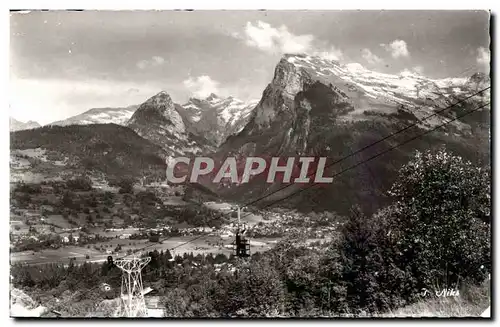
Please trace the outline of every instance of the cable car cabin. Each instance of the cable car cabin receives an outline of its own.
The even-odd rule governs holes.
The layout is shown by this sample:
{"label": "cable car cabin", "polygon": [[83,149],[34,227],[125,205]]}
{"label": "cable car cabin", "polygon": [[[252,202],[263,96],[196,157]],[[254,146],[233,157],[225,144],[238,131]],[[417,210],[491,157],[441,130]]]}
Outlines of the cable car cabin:
{"label": "cable car cabin", "polygon": [[241,258],[249,257],[250,255],[250,244],[249,240],[245,238],[244,234],[245,230],[239,231],[241,230],[237,230],[236,234],[236,238],[234,244],[234,255]]}
{"label": "cable car cabin", "polygon": [[234,255],[241,258],[249,257],[250,255],[250,244],[249,240],[246,239],[245,234],[246,228],[242,229],[240,228],[241,224],[241,209],[238,205],[236,209],[238,221],[236,232],[236,237],[233,246]]}

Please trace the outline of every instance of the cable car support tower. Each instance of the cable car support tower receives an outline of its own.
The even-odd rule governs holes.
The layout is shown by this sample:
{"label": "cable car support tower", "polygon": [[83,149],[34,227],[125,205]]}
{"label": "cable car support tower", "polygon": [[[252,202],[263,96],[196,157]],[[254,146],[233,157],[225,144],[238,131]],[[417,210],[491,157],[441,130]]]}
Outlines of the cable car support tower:
{"label": "cable car support tower", "polygon": [[151,257],[141,258],[134,257],[130,259],[118,259],[113,263],[122,270],[121,297],[124,310],[122,314],[126,317],[142,317],[147,316],[147,310],[144,298],[144,294],[141,271],[150,261]]}

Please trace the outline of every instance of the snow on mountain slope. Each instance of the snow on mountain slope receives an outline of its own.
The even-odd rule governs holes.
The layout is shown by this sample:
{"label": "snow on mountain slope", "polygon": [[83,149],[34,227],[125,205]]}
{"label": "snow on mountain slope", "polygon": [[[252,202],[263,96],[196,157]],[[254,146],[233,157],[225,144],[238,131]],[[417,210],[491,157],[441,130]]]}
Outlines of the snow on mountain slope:
{"label": "snow on mountain slope", "polygon": [[[358,64],[343,65],[338,62],[305,55],[284,55],[276,66],[273,78],[262,93],[262,97],[250,116],[249,121],[240,133],[225,140],[214,157],[221,162],[228,156],[243,158],[257,156],[273,157],[302,156],[328,158],[327,164],[340,160],[345,156],[372,143],[377,144],[368,150],[349,157],[336,167],[331,167],[325,175],[332,175],[348,166],[358,167],[337,177],[334,183],[322,187],[313,192],[293,197],[287,204],[301,210],[324,209],[345,213],[350,209],[349,199],[359,198],[368,211],[376,210],[385,200],[383,194],[390,187],[397,169],[409,160],[414,150],[422,150],[447,145],[456,153],[471,161],[487,162],[488,136],[490,110],[486,108],[466,117],[454,120],[458,116],[489,102],[489,90],[454,106],[450,106],[490,85],[489,78],[483,74],[475,74],[468,78],[451,78],[436,80],[406,71],[396,75],[386,74],[371,71]],[[234,201],[245,201],[276,190],[266,201],[271,202],[290,195],[301,187],[297,184],[279,192],[280,183],[269,184],[257,179],[241,185],[213,185],[207,182],[204,186]],[[384,155],[384,160],[373,160],[369,166],[355,166],[360,162],[408,140],[412,142]],[[422,132],[444,123],[448,124],[432,133]],[[403,133],[395,132],[415,124]],[[386,138],[394,133],[394,138]]]}
{"label": "snow on mountain slope", "polygon": [[[284,55],[276,66],[273,79],[266,88],[248,123],[239,135],[226,148],[230,151],[235,148],[250,150],[248,154],[253,153],[260,147],[268,151],[295,152],[303,153],[310,145],[308,140],[312,131],[317,129],[340,124],[359,121],[402,124],[415,123],[419,128],[428,129],[447,122],[458,115],[466,108],[471,109],[489,101],[490,93],[489,89],[477,95],[475,93],[489,87],[491,81],[487,75],[477,73],[468,78],[431,79],[415,73],[405,71],[397,75],[388,74],[371,71],[356,63],[343,65],[336,61],[305,55]],[[449,127],[455,133],[466,135],[470,134],[472,126],[461,118],[450,122]],[[458,105],[454,105],[469,96],[473,97]],[[329,121],[331,125],[321,126]]]}
{"label": "snow on mountain slope", "polygon": [[[408,71],[404,71],[397,75],[381,73],[369,70],[357,63],[343,65],[336,61],[327,60],[322,58],[304,55],[286,55],[284,59],[298,70],[302,71],[312,80],[317,80],[335,88],[353,104],[355,110],[343,119],[365,119],[359,114],[366,110],[373,110],[388,114],[393,113],[400,109],[410,112],[419,119],[423,118],[433,113],[436,109],[443,108],[452,104],[489,86],[489,77],[479,73],[469,78],[458,77],[439,79],[431,79],[416,73]],[[470,100],[478,102],[486,101],[491,96],[488,90]],[[443,117],[438,116],[426,122],[427,127],[443,123]],[[455,125],[461,125],[458,121]]]}
{"label": "snow on mountain slope", "polygon": [[94,108],[87,111],[81,114],[68,118],[64,120],[54,122],[49,125],[57,125],[61,126],[74,125],[102,124],[113,123],[119,125],[125,125],[132,116],[139,106],[137,105],[133,105],[123,108]]}
{"label": "snow on mountain slope", "polygon": [[252,100],[245,102],[233,97],[220,97],[214,94],[212,94],[204,99],[192,98],[182,106],[184,115],[189,122],[194,132],[205,137],[211,141],[216,145],[220,145],[228,136],[239,133],[249,120],[252,112],[259,100]]}
{"label": "snow on mountain slope", "polygon": [[40,124],[34,121],[22,122],[10,117],[9,127],[11,132],[15,131],[22,130],[37,128],[41,126]]}
{"label": "snow on mountain slope", "polygon": [[[464,86],[468,80],[467,78],[449,78],[438,80],[429,79],[419,74],[408,71],[404,71],[397,75],[386,74],[368,70],[358,63],[353,63],[342,65],[337,62],[316,57],[306,56],[287,56],[288,62],[319,76],[328,81],[332,78],[334,82],[336,76],[347,83],[347,89],[354,90],[355,87],[359,87],[369,96],[373,98],[384,98],[388,101],[400,104],[411,104],[411,101],[405,98],[417,99],[427,96],[434,98],[438,98],[441,94],[436,94],[438,90],[443,91],[448,94],[456,87],[458,92],[464,91]],[[405,97],[400,97],[404,93]]]}

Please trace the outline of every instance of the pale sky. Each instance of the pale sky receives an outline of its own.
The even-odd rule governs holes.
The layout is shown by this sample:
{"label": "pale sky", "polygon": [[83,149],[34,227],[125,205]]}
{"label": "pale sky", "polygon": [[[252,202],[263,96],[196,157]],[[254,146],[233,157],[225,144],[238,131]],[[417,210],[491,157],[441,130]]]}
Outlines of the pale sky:
{"label": "pale sky", "polygon": [[96,107],[118,107],[141,103],[161,90],[168,92],[175,102],[183,103],[191,96],[206,96],[212,92],[226,96],[231,95],[244,100],[258,98],[273,76],[275,66],[284,53],[301,52],[337,59],[343,63],[356,62],[372,70],[390,73],[398,73],[405,69],[417,71],[432,78],[459,76],[468,69],[467,76],[484,69],[489,63],[489,13],[484,11],[265,11],[146,11],[138,12],[88,11],[80,12],[52,11],[52,12],[11,13],[11,55],[10,116],[22,121],[34,120],[44,124],[69,117]]}

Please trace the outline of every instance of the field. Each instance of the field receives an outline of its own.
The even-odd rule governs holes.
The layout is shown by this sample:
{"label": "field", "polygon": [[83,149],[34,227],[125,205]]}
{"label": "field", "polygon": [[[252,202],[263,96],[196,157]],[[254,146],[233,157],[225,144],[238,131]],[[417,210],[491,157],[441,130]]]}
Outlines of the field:
{"label": "field", "polygon": [[[154,250],[163,251],[169,250],[174,255],[183,255],[184,253],[203,254],[213,253],[211,254],[223,253],[229,256],[232,252],[232,239],[222,239],[216,236],[181,236],[169,238],[159,243],[155,243],[145,240],[113,239],[107,242],[100,242],[92,245],[89,247],[67,246],[57,249],[45,249],[35,252],[31,251],[27,251],[11,253],[11,263],[41,264],[54,263],[68,263],[71,258],[75,258],[76,262],[81,263],[86,261],[93,262],[98,262],[105,261],[110,254],[115,258],[126,256],[129,249],[133,250],[154,251]],[[277,240],[275,239],[265,238],[267,239],[251,239],[250,241],[252,252],[258,252],[267,251],[275,245]],[[103,246],[111,250],[115,249],[118,244],[123,248],[121,252],[113,254],[105,253],[95,250],[94,246]],[[85,259],[88,254],[89,259]]]}
{"label": "field", "polygon": [[[52,184],[43,186],[41,190],[12,188],[16,204],[11,213],[11,233],[18,241],[51,237],[59,237],[65,239],[78,236],[84,238],[93,237],[84,242],[73,243],[59,240],[56,246],[43,246],[33,245],[29,248],[18,248],[11,252],[11,262],[31,264],[58,263],[67,263],[73,258],[77,263],[105,261],[110,254],[115,258],[122,257],[138,252],[171,250],[175,254],[191,253],[195,254],[222,253],[228,255],[233,252],[234,233],[237,227],[237,217],[232,203],[212,202],[197,204],[184,201],[180,195],[164,193],[156,189],[136,187],[133,193],[121,194],[115,187],[114,192],[104,191],[93,182],[93,188],[89,190],[71,190],[71,198],[66,199],[67,185]],[[280,215],[272,215],[254,214],[243,209],[241,213],[241,222],[254,229],[257,225],[265,225],[279,222]],[[273,247],[281,237],[274,235],[249,237],[252,253],[266,251]],[[147,237],[131,237],[130,235],[148,234],[157,229],[177,228],[180,234],[170,237],[163,235],[160,242],[153,243]],[[220,212],[226,219],[223,225],[207,229],[215,218],[210,218],[213,212]],[[30,200],[22,202],[28,193]],[[206,220],[206,224],[197,219]]]}
{"label": "field", "polygon": [[[146,200],[140,200],[138,194],[150,194],[148,189],[137,187],[134,194],[121,194],[116,191],[106,192],[99,188],[87,191],[73,191],[69,210],[60,204],[62,197],[56,187],[46,186],[40,193],[30,194],[30,202],[21,207],[17,206],[11,214],[11,234],[18,237],[39,237],[45,235],[57,235],[62,238],[79,235],[98,235],[101,239],[85,244],[64,244],[57,248],[36,247],[32,250],[11,252],[11,262],[31,264],[66,263],[73,258],[77,263],[105,261],[110,254],[115,258],[130,255],[136,252],[171,250],[175,254],[193,253],[194,254],[223,253],[229,256],[233,250],[232,244],[236,227],[237,218],[230,214],[232,205],[228,203],[208,202],[201,206],[228,215],[228,224],[224,229],[205,232],[196,232],[181,236],[168,237],[162,236],[160,242],[152,242],[148,239],[130,239],[128,235],[140,234],[148,231],[138,219],[149,212],[157,215],[156,222],[168,227],[188,228],[193,227],[186,223],[179,223],[175,217],[158,215],[157,211],[166,208],[183,208],[194,204],[185,201],[178,195],[166,195],[156,198],[152,195]],[[252,252],[266,251],[276,244],[277,238],[260,239],[256,238],[250,240]],[[242,212],[242,222],[250,226],[264,222],[263,216],[246,212]],[[133,215],[138,208],[145,211],[139,215]],[[89,201],[95,201],[94,206],[88,206]],[[15,196],[20,197],[19,192],[15,191]],[[40,214],[43,210],[47,211],[44,215]],[[138,225],[127,227],[126,224]],[[75,203],[81,206],[72,207]],[[87,209],[86,213],[81,210]]]}

